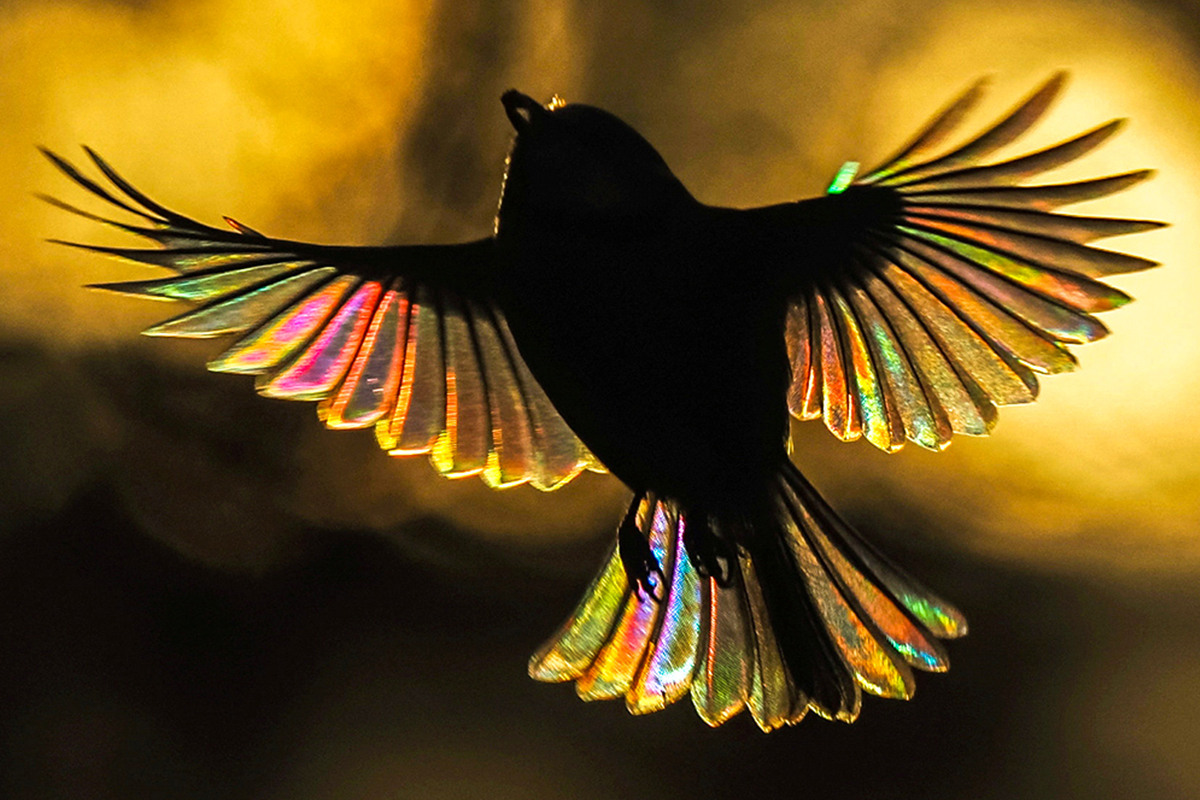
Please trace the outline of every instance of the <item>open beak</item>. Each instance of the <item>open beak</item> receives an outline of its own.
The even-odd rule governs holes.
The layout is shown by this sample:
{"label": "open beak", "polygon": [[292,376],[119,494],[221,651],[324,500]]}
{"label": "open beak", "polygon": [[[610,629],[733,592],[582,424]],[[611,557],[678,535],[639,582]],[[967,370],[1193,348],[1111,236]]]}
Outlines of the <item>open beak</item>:
{"label": "open beak", "polygon": [[501,96],[501,101],[513,127],[519,133],[526,129],[538,118],[549,113],[545,107],[530,97],[514,89],[510,89]]}

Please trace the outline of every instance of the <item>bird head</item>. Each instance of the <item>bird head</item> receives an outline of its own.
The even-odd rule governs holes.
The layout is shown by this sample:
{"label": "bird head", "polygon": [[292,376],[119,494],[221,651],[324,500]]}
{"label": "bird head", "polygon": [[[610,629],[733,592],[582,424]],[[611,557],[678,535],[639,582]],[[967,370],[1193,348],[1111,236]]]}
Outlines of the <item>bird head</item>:
{"label": "bird head", "polygon": [[508,164],[496,230],[515,225],[535,228],[546,225],[604,228],[655,225],[677,204],[692,198],[655,149],[631,127],[607,111],[581,104],[567,104],[557,99],[546,106],[515,90],[509,90],[500,98],[516,133]]}

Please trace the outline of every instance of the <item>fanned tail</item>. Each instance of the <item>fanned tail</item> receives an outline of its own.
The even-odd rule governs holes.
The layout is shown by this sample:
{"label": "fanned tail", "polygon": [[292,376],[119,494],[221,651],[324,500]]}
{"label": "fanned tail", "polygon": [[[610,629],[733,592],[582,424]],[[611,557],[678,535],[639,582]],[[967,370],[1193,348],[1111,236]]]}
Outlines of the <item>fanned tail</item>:
{"label": "fanned tail", "polygon": [[948,669],[948,658],[938,640],[966,634],[965,618],[887,560],[838,516],[789,462],[778,473],[770,513],[705,521],[726,540],[736,542],[736,557],[724,576],[709,575],[694,551],[687,526],[701,524],[671,499],[635,497],[637,521],[663,574],[653,597],[627,578],[616,545],[570,618],[530,660],[530,676],[546,682],[575,681],[577,694],[584,700],[623,698],[632,714],[652,713],[689,694],[700,717],[714,727],[747,709],[764,732],[801,720],[810,709],[825,718],[853,721],[859,713],[862,692],[907,700],[914,693],[913,669],[938,672]]}

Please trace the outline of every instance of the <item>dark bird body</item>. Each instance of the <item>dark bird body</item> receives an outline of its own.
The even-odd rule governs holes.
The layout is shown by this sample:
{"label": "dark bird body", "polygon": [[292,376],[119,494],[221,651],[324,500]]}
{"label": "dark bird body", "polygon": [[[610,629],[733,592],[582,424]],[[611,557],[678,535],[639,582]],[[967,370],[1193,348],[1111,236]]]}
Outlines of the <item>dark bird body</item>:
{"label": "dark bird body", "polygon": [[519,137],[511,155],[494,238],[501,259],[495,293],[527,363],[568,423],[606,467],[631,488],[672,496],[688,506],[734,511],[763,494],[785,459],[789,428],[786,397],[791,371],[783,336],[787,297],[812,277],[829,273],[839,257],[838,217],[861,220],[871,203],[855,202],[858,193],[819,203],[793,203],[748,210],[713,207],[696,201],[639,133],[601,109],[575,105],[551,114],[525,97],[510,93],[505,100],[529,110],[529,119],[517,116]]}
{"label": "dark bird body", "polygon": [[[788,419],[785,399],[789,370],[783,339],[784,303],[766,297],[761,284],[749,280],[732,285],[726,268],[747,252],[738,247],[734,220],[692,202],[670,210],[673,218],[656,231],[632,237],[550,235],[550,242],[514,260],[514,279],[499,299],[524,358],[570,425],[600,460],[629,486],[695,502],[720,498],[725,493],[743,494],[742,485],[762,488],[763,475],[777,468],[784,455]],[[729,464],[739,464],[738,475],[730,475]],[[737,426],[719,422],[740,419]]]}
{"label": "dark bird body", "polygon": [[531,675],[546,681],[575,680],[584,699],[623,697],[636,714],[656,710],[689,692],[700,715],[714,726],[747,707],[764,730],[799,720],[808,710],[849,721],[857,717],[861,690],[889,697],[912,696],[912,668],[942,672],[949,664],[937,639],[965,634],[964,618],[866,544],[817,494],[788,458],[789,416],[821,418],[840,439],[865,438],[890,452],[907,441],[943,449],[953,433],[984,434],[994,425],[997,405],[1032,401],[1039,373],[1065,372],[1076,364],[1062,343],[1084,343],[1107,333],[1089,313],[1117,307],[1130,299],[1093,278],[1152,266],[1143,259],[1085,246],[1093,239],[1157,227],[1156,222],[1056,215],[1056,206],[1111,193],[1148,177],[1146,171],[1069,184],[1019,186],[1026,178],[1082,155],[1117,129],[1113,123],[1039,153],[984,166],[980,159],[1023,133],[1043,112],[1063,81],[1057,75],[1007,117],[958,149],[929,158],[980,92],[978,85],[952,104],[896,157],[857,181],[842,173],[824,197],[751,209],[718,208],[695,200],[645,138],[606,111],[583,105],[541,104],[512,90],[502,100],[516,132],[493,236],[463,245],[337,248],[271,239],[231,220],[235,233],[210,228],[154,204],[88,151],[127,203],[55,156],[50,158],[85,188],[149,222],[150,228],[111,223],[157,241],[165,250],[92,249],[174,268],[180,277],[105,286],[123,292],[199,302],[200,307],[146,331],[154,335],[211,336],[243,331],[244,337],[209,365],[212,370],[257,374],[259,391],[269,396],[321,401],[321,419],[334,428],[374,426],[381,445],[393,454],[429,453],[438,469],[451,476],[479,474],[494,487],[526,482],[547,490],[600,463],[635,492],[609,561],[567,623],[530,662]]}

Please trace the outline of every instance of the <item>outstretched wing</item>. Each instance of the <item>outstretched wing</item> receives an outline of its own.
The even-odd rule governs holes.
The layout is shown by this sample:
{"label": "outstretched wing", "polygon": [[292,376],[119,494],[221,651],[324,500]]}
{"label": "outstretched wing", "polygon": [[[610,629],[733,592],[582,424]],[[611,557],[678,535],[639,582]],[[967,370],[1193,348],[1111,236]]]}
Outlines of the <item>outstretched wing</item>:
{"label": "outstretched wing", "polygon": [[854,181],[855,163],[845,165],[829,188],[830,195],[874,197],[874,206],[890,209],[858,227],[849,246],[849,259],[828,280],[797,293],[790,305],[786,333],[793,370],[788,402],[792,414],[801,419],[823,418],[828,428],[843,441],[864,437],[886,451],[898,450],[907,439],[932,450],[947,447],[953,433],[985,435],[995,426],[997,406],[1032,402],[1038,393],[1037,375],[1072,371],[1078,364],[1065,345],[1093,342],[1109,332],[1092,314],[1124,306],[1132,298],[1096,279],[1156,266],[1147,259],[1088,246],[1097,239],[1163,227],[1157,222],[1059,214],[1058,207],[1119,192],[1152,176],[1149,169],[1071,183],[1025,186],[1024,181],[1086,154],[1117,131],[1122,121],[1113,121],[1047,149],[995,163],[982,163],[995,150],[1017,139],[1042,116],[1064,83],[1065,74],[1055,75],[1003,119],[963,145],[938,154],[941,145],[982,93],[982,81],[953,102],[893,158]]}
{"label": "outstretched wing", "polygon": [[256,375],[256,389],[267,397],[319,401],[318,414],[328,427],[337,429],[374,427],[379,445],[393,455],[428,454],[438,471],[451,478],[477,474],[496,489],[528,482],[541,490],[557,489],[585,469],[604,470],[562,420],[521,359],[502,315],[481,290],[493,265],[492,239],[450,246],[332,247],[269,238],[227,217],[232,231],[207,226],[158,205],[129,184],[92,150],[86,152],[111,185],[106,188],[60,157],[44,150],[49,159],[82,188],[140,220],[132,225],[93,214],[47,197],[55,206],[157,242],[158,248],[115,248],[63,243],[172,270],[176,274],[160,279],[97,285],[103,289],[152,298],[187,302],[197,306],[145,330],[146,335],[203,338],[240,334],[238,340],[208,363],[209,370]]}

